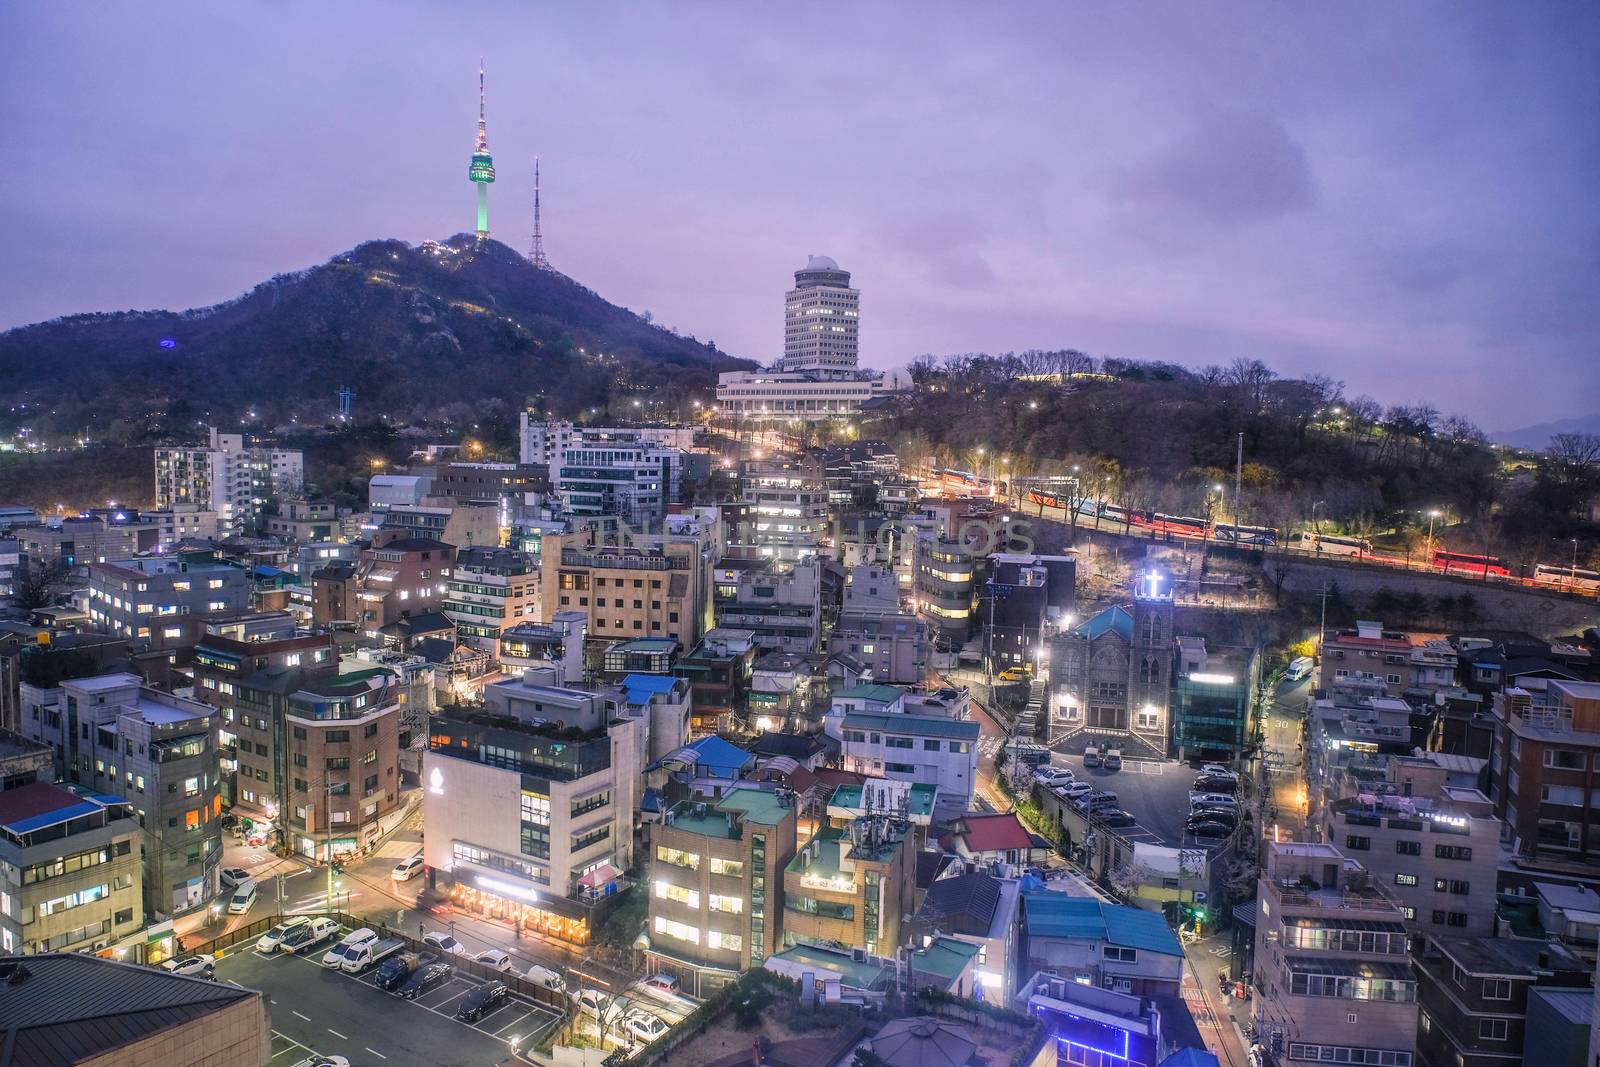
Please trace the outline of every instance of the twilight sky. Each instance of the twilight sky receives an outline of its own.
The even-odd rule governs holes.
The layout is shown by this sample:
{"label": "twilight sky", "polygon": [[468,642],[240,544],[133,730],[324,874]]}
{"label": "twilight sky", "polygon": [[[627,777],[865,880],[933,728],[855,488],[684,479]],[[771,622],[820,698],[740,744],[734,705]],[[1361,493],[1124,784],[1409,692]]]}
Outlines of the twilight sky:
{"label": "twilight sky", "polygon": [[532,156],[542,156],[546,247],[554,265],[613,300],[742,355],[770,361],[782,346],[781,295],[808,252],[834,255],[861,287],[863,362],[899,366],[920,353],[1055,347],[1196,365],[1257,356],[1285,374],[1324,372],[1387,403],[1426,400],[1497,429],[1600,411],[1600,7],[1592,3],[880,3],[815,7],[742,4],[164,3],[8,4],[0,22],[0,328],[76,311],[205,305],[373,238],[437,239],[472,227],[474,194],[465,176],[474,133],[478,54],[488,63],[493,235],[525,251],[531,224]]}

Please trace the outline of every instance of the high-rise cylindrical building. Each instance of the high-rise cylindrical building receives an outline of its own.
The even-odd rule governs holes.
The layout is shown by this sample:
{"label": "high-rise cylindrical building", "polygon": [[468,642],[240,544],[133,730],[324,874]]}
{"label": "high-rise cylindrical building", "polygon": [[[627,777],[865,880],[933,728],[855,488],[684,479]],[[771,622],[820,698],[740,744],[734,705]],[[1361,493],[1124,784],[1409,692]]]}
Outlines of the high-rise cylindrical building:
{"label": "high-rise cylindrical building", "polygon": [[469,178],[477,187],[477,213],[476,236],[481,241],[489,236],[487,197],[487,185],[495,181],[495,172],[487,141],[485,101],[484,70],[480,59],[480,110],[475,147],[469,167]]}
{"label": "high-rise cylindrical building", "polygon": [[853,372],[858,366],[858,327],[859,291],[850,287],[850,273],[844,270],[830,257],[812,255],[805,267],[795,273],[795,287],[786,294],[785,313],[785,342],[782,366],[783,371]]}

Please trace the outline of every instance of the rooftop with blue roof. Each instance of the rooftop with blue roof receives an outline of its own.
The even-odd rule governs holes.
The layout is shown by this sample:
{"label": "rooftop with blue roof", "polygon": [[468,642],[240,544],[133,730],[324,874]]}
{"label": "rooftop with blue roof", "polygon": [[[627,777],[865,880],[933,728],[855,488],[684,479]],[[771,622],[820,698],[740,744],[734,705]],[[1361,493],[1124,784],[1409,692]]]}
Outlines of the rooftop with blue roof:
{"label": "rooftop with blue roof", "polygon": [[1102,941],[1112,944],[1180,958],[1184,954],[1179,940],[1160,914],[1129,906],[1109,904],[1090,898],[1071,896],[1062,892],[1043,891],[1022,893],[1022,904],[1029,936]]}
{"label": "rooftop with blue roof", "polygon": [[1073,628],[1072,633],[1092,640],[1112,629],[1127,640],[1132,641],[1133,623],[1132,616],[1125,607],[1119,605],[1108,608],[1088,618]]}

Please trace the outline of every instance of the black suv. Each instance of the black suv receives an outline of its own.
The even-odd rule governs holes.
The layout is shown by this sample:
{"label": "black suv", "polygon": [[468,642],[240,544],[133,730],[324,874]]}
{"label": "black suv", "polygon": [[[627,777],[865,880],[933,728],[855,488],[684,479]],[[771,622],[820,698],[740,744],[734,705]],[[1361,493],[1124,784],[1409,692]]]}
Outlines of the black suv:
{"label": "black suv", "polygon": [[452,971],[450,964],[435,962],[422,965],[414,972],[408,981],[397,990],[399,996],[406,999],[414,999],[450,978]]}

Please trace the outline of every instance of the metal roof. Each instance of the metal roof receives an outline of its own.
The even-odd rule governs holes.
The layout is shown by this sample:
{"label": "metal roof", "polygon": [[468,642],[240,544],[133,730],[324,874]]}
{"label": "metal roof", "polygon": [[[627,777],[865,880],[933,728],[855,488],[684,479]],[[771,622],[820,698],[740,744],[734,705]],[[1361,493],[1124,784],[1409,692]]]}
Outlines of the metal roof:
{"label": "metal roof", "polygon": [[1099,941],[1161,954],[1182,957],[1183,950],[1176,936],[1159,913],[1121,905],[1109,904],[1090,898],[1070,896],[1064,893],[1049,890],[1023,893],[1023,906],[1030,936]]}
{"label": "metal roof", "polygon": [[246,998],[261,998],[261,993],[225,984],[77,953],[0,957],[0,968],[14,968],[4,986],[0,1067],[39,1063],[73,1063],[103,1056],[149,1035],[205,1016]]}
{"label": "metal roof", "polygon": [[941,716],[930,716],[907,713],[883,714],[852,712],[844,715],[843,726],[848,729],[875,730],[891,733],[921,736],[960,738],[976,741],[980,732],[980,726],[976,721],[951,719]]}

